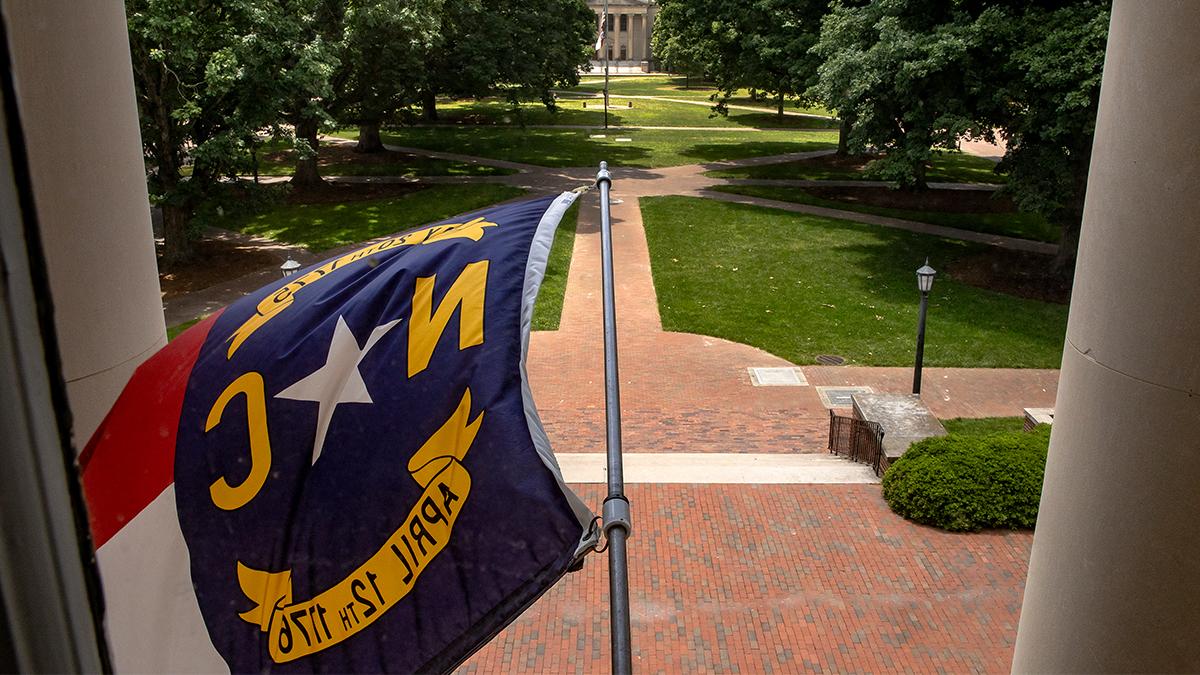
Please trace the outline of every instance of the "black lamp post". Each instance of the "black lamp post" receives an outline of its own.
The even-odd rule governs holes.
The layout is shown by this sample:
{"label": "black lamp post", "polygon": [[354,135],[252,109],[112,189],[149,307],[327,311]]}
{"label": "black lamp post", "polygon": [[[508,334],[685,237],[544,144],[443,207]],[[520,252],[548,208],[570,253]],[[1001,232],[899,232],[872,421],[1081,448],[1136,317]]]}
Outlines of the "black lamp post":
{"label": "black lamp post", "polygon": [[918,287],[921,294],[918,325],[916,352],[913,386],[913,395],[920,395],[924,343],[928,297],[936,272],[928,263],[927,258],[925,264],[916,271]]}

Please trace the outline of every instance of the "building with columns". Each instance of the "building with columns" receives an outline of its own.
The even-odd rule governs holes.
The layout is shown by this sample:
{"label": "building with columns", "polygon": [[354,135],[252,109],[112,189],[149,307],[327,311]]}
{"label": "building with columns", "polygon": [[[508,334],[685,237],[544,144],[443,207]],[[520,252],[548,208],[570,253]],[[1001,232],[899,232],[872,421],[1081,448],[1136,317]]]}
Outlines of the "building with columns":
{"label": "building with columns", "polygon": [[[592,62],[593,70],[603,69],[606,50],[611,68],[648,72],[653,69],[653,58],[651,46],[652,30],[657,7],[653,0],[607,0],[608,15],[605,48],[598,50]],[[597,28],[605,9],[605,0],[587,0],[589,6],[596,14]]]}

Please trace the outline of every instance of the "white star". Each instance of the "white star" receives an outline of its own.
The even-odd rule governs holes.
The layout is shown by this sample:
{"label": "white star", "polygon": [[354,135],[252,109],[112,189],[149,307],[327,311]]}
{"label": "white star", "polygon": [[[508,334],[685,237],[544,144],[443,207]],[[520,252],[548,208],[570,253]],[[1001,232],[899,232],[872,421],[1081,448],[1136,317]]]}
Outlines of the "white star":
{"label": "white star", "polygon": [[373,330],[364,347],[360,349],[354,336],[343,318],[339,316],[332,338],[326,362],[321,368],[277,394],[276,398],[304,401],[314,401],[319,403],[316,434],[312,456],[312,464],[316,462],[321,453],[332,415],[340,403],[373,403],[358,368],[361,362],[372,348],[400,319],[378,326]]}

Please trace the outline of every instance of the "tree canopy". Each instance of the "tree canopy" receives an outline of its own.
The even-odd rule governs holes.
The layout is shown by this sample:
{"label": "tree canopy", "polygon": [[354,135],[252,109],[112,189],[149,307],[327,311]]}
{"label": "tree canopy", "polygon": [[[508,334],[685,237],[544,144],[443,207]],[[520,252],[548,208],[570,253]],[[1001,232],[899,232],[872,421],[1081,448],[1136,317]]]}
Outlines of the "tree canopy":
{"label": "tree canopy", "polygon": [[1063,228],[1057,267],[1065,273],[1073,263],[1082,214],[1110,11],[1108,0],[874,0],[867,2],[836,0],[823,20],[820,37],[812,52],[820,57],[819,78],[810,93],[853,122],[849,143],[852,151],[881,153],[870,167],[876,174],[912,188],[925,187],[925,167],[934,151],[956,149],[962,138],[1004,139],[1008,149],[997,170],[1009,176],[1006,189],[1023,210],[1039,213]]}
{"label": "tree canopy", "polygon": [[702,74],[712,79],[725,95],[717,101],[719,111],[724,113],[724,102],[738,89],[747,88],[776,98],[781,116],[785,98],[804,98],[816,78],[818,59],[810,51],[819,34],[821,17],[826,11],[828,0],[661,0],[655,23],[653,45],[658,58],[691,74]]}

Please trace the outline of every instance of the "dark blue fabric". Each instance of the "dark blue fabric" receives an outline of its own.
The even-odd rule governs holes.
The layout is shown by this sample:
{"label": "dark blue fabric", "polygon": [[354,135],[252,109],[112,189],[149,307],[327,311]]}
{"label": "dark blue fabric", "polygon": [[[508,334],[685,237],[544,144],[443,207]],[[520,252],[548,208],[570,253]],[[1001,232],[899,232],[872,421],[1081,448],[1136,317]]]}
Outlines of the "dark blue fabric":
{"label": "dark blue fabric", "polygon": [[[295,294],[293,304],[261,326],[227,359],[230,335],[255,313],[259,302],[306,272],[271,285],[228,307],[212,330],[191,375],[179,427],[175,471],[177,508],[190,555],[193,583],[211,639],[234,672],[401,671],[451,667],[501,628],[567,570],[583,531],[559,486],[534,449],[523,410],[519,365],[521,296],[530,242],[553,197],[502,206],[445,221],[458,224],[480,216],[493,223],[478,242],[462,238],[390,249],[339,268]],[[295,661],[275,664],[268,650],[269,634],[238,616],[255,606],[238,587],[237,562],[262,571],[292,570],[293,602],[305,601],[341,581],[378,551],[418,501],[422,490],[406,467],[410,456],[451,416],[468,386],[472,396],[471,419],[486,410],[478,435],[463,461],[473,481],[447,547],[431,561],[409,594],[365,629],[341,643]],[[416,278],[436,275],[434,307],[467,264],[488,259],[483,344],[459,351],[457,312],[442,335],[427,369],[408,378],[408,327]],[[338,317],[343,317],[361,347],[376,326],[402,319],[365,357],[359,369],[373,403],[342,403],[334,411],[320,460],[310,466],[318,408],[317,402],[278,399],[275,395],[324,366]],[[264,488],[245,506],[228,512],[215,507],[208,488],[221,477],[236,486],[250,472],[246,403],[240,395],[226,407],[219,425],[205,433],[206,418],[223,389],[250,370],[263,375],[273,464]]]}

